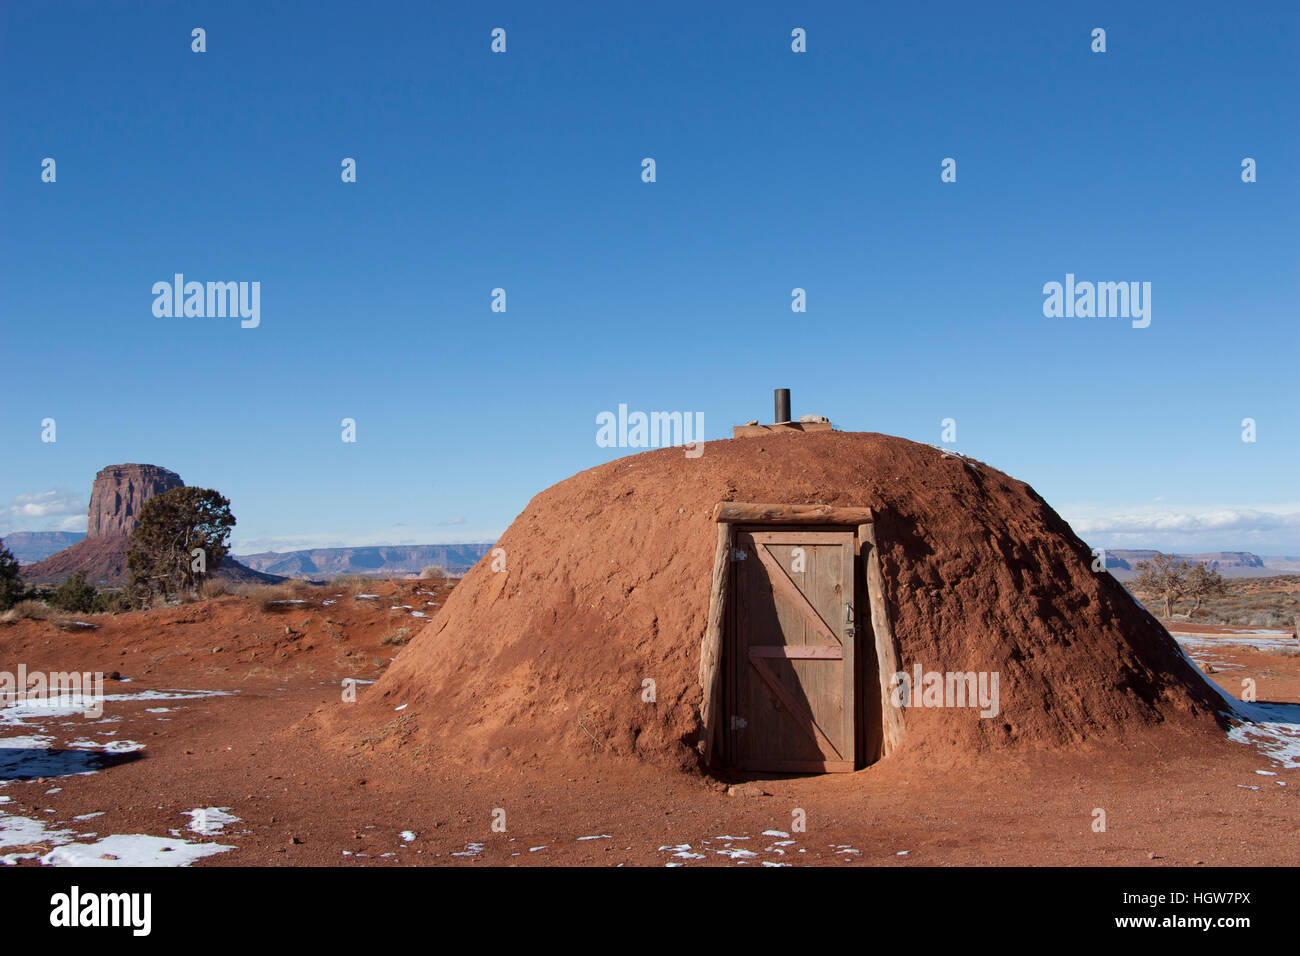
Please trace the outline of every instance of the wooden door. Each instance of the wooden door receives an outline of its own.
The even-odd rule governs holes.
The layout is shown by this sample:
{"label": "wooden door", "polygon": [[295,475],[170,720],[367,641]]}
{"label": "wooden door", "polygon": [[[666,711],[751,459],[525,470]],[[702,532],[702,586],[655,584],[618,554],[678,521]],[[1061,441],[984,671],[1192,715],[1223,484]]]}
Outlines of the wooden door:
{"label": "wooden door", "polygon": [[854,568],[853,532],[754,530],[736,534],[731,563],[732,582],[728,634],[724,718],[729,760],[737,769],[788,772],[852,771],[855,765]]}

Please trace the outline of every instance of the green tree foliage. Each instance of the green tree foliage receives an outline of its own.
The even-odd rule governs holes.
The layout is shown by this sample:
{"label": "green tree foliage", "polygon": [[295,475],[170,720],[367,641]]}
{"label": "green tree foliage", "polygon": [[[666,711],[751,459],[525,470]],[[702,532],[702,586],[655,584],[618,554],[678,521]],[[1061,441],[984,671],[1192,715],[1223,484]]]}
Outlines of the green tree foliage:
{"label": "green tree foliage", "polygon": [[1176,562],[1167,555],[1160,554],[1150,561],[1141,561],[1136,564],[1138,575],[1134,583],[1137,588],[1155,593],[1161,596],[1164,603],[1164,617],[1166,621],[1172,617],[1174,602],[1186,594],[1190,567],[1187,562]]}
{"label": "green tree foliage", "polygon": [[47,603],[54,608],[73,613],[89,613],[95,608],[96,589],[85,581],[85,573],[77,570],[67,577],[47,598]]}
{"label": "green tree foliage", "polygon": [[19,575],[19,564],[10,551],[0,542],[0,610],[5,610],[22,600],[26,593],[26,589]]}
{"label": "green tree foliage", "polygon": [[105,589],[99,591],[95,597],[92,612],[114,614],[125,612],[131,609],[124,590],[118,589]]}
{"label": "green tree foliage", "polygon": [[230,511],[228,499],[211,489],[179,487],[152,497],[141,508],[138,523],[131,533],[127,557],[130,574],[129,595],[132,603],[141,606],[151,603],[156,593],[166,599],[184,592],[196,592],[204,578],[217,570],[228,551],[229,534],[236,521]]}

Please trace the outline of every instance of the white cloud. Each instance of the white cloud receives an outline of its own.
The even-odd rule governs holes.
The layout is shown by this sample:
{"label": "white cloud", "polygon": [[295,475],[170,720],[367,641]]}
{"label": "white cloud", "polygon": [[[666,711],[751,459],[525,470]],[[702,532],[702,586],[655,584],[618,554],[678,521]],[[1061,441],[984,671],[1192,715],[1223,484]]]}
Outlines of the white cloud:
{"label": "white cloud", "polygon": [[85,531],[86,525],[87,499],[82,495],[62,489],[15,495],[12,505],[0,510],[0,529],[6,532],[19,530],[30,531],[58,530],[63,531]]}
{"label": "white cloud", "polygon": [[1275,554],[1300,552],[1300,505],[1235,506],[1223,507],[1164,507],[1149,506],[1110,511],[1091,506],[1064,507],[1061,512],[1077,533],[1095,546],[1138,547],[1186,551],[1243,550]]}

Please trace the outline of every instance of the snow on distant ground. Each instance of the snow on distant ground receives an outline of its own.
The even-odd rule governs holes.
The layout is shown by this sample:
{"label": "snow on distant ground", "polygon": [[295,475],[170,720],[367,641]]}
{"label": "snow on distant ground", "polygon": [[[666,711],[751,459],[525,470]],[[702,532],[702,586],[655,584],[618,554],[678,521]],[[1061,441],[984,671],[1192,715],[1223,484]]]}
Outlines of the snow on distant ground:
{"label": "snow on distant ground", "polygon": [[1300,647],[1290,631],[1255,629],[1253,630],[1240,630],[1219,634],[1170,631],[1171,635],[1183,646],[1200,651],[1219,646],[1248,646],[1263,651],[1273,652]]}
{"label": "snow on distant ground", "polygon": [[[1300,704],[1243,701],[1232,696],[1196,668],[1196,672],[1221,699],[1224,705],[1224,712],[1234,722],[1227,735],[1229,740],[1239,743],[1253,745],[1265,756],[1287,769],[1300,768]],[[1185,659],[1195,668],[1195,664],[1180,641],[1179,647]]]}

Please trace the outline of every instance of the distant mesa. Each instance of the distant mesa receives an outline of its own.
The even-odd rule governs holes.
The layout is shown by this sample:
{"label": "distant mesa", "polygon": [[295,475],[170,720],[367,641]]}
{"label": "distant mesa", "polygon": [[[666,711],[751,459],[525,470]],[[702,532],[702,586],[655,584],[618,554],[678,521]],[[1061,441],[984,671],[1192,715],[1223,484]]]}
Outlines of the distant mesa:
{"label": "distant mesa", "polygon": [[40,532],[14,531],[3,535],[3,544],[21,565],[29,565],[34,564],[86,538],[85,532],[67,532],[45,531]]}
{"label": "distant mesa", "polygon": [[[1264,558],[1249,552],[1233,551],[1189,554],[1174,553],[1165,555],[1176,562],[1186,562],[1191,565],[1202,564],[1219,571],[1224,577],[1256,577],[1290,573],[1294,573],[1285,558]],[[1142,561],[1151,561],[1163,553],[1156,550],[1117,550],[1106,549],[1105,553],[1107,570],[1115,577],[1121,580],[1130,580],[1137,577],[1137,564]]]}
{"label": "distant mesa", "polygon": [[258,571],[295,578],[318,579],[342,575],[415,575],[431,565],[440,566],[452,576],[462,575],[492,549],[493,543],[470,543],[324,548],[300,550],[288,552],[268,552],[240,555],[240,561]]}
{"label": "distant mesa", "polygon": [[[125,586],[129,577],[126,558],[129,536],[138,523],[140,511],[146,501],[158,494],[185,485],[177,473],[155,465],[128,463],[105,467],[97,473],[92,488],[88,511],[88,530],[84,538],[38,562],[22,567],[21,575],[32,584],[57,583],[76,571],[83,571],[88,582],[101,586]],[[275,581],[281,578],[254,571],[227,556],[213,577],[236,581]]]}

